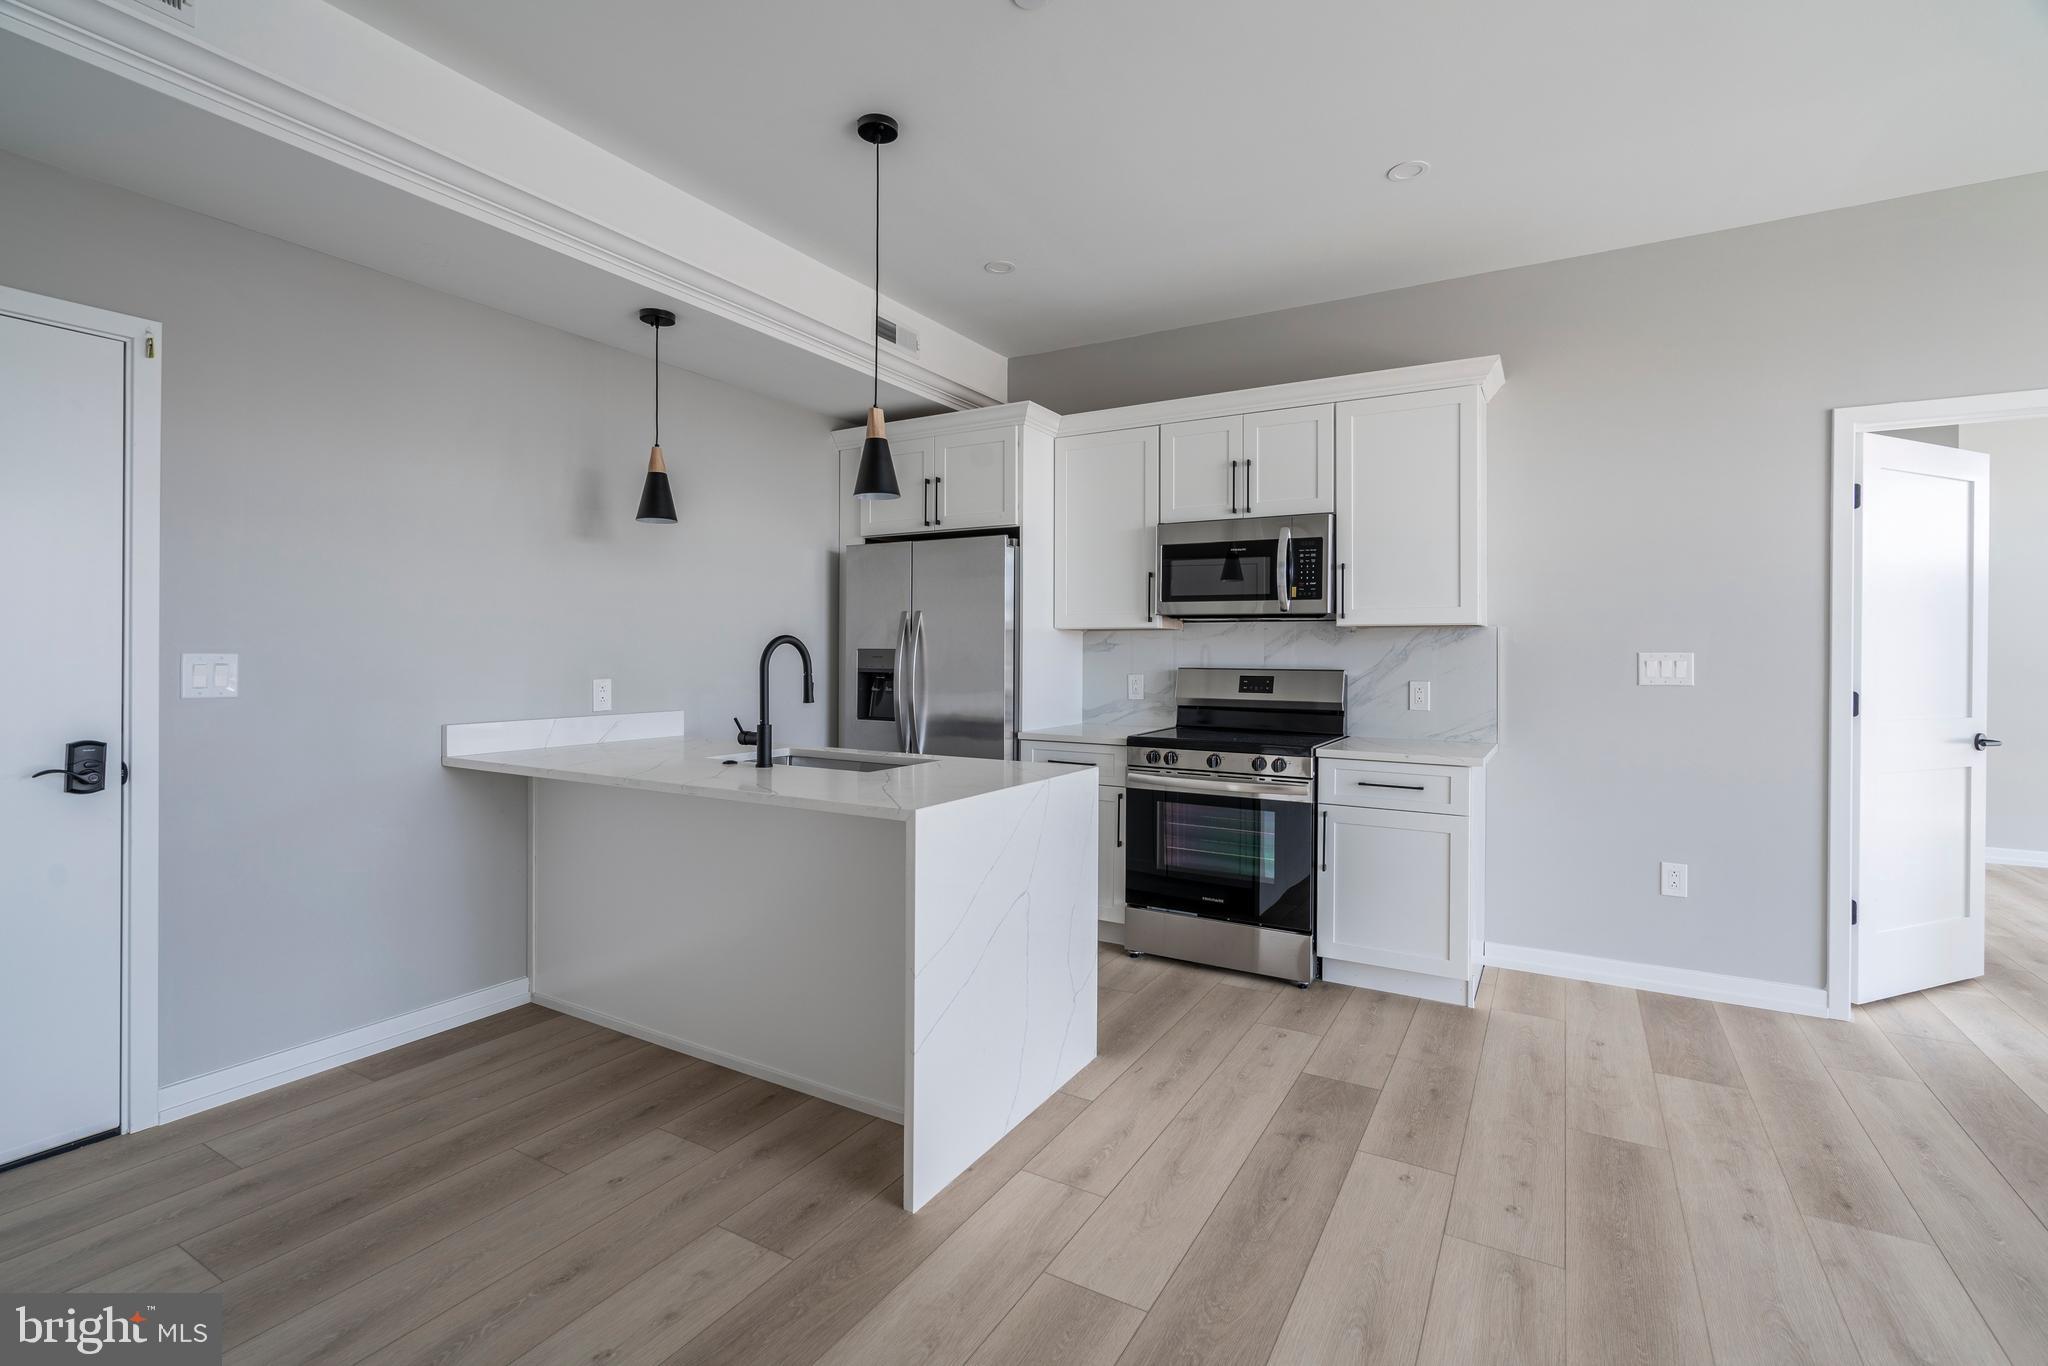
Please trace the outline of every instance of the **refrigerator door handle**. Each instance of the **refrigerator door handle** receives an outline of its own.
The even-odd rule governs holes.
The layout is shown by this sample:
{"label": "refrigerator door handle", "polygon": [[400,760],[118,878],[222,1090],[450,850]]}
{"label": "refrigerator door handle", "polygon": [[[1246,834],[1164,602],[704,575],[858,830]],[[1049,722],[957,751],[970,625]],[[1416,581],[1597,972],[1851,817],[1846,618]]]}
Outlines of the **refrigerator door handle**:
{"label": "refrigerator door handle", "polygon": [[894,706],[896,733],[899,752],[910,752],[910,665],[909,650],[911,613],[906,610],[900,616],[894,659]]}
{"label": "refrigerator door handle", "polygon": [[909,636],[909,649],[914,703],[910,721],[911,743],[907,752],[921,754],[925,752],[928,723],[928,684],[926,662],[926,641],[924,627],[924,614],[921,610],[910,613]]}

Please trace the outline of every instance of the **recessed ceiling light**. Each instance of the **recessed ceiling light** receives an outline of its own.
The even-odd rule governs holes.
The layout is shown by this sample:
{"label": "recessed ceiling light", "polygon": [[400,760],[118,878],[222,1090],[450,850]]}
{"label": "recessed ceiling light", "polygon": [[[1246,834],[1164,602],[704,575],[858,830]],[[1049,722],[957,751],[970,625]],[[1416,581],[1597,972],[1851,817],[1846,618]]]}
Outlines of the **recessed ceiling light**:
{"label": "recessed ceiling light", "polygon": [[1402,182],[1417,179],[1429,171],[1431,163],[1421,160],[1412,160],[1399,163],[1389,168],[1384,174],[1389,181]]}
{"label": "recessed ceiling light", "polygon": [[1012,273],[1016,268],[1016,263],[1012,261],[1003,259],[997,259],[986,262],[983,267],[984,271],[993,275],[1006,275]]}

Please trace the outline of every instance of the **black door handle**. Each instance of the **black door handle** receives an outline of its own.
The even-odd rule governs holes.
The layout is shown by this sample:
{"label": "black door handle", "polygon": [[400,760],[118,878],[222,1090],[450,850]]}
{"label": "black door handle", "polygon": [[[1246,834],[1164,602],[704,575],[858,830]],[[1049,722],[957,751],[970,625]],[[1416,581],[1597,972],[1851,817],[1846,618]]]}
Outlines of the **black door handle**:
{"label": "black door handle", "polygon": [[64,777],[64,789],[67,794],[90,794],[103,791],[105,786],[107,744],[103,741],[75,741],[67,743],[65,767],[37,771],[30,776],[35,778],[58,775]]}
{"label": "black door handle", "polygon": [[2002,741],[1979,732],[1974,738],[1974,748],[1980,751],[2002,746]]}

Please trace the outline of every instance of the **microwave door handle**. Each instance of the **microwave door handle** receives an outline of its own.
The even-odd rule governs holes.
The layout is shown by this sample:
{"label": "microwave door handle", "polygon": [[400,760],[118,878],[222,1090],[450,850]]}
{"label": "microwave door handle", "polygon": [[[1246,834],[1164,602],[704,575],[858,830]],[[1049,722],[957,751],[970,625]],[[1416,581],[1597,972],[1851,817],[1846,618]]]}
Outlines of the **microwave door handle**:
{"label": "microwave door handle", "polygon": [[1276,591],[1280,609],[1283,613],[1291,611],[1293,583],[1293,570],[1292,533],[1290,528],[1282,527],[1276,549],[1279,561],[1279,572],[1276,576]]}

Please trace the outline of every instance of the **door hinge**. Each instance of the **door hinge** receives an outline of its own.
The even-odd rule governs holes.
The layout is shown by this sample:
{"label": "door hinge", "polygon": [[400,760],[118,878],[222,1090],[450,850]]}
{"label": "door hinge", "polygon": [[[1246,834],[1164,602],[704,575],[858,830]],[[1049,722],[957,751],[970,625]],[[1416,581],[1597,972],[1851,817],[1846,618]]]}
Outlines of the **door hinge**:
{"label": "door hinge", "polygon": [[1862,505],[1862,486],[1860,482],[1853,484],[1852,504],[1852,508],[1860,509]]}
{"label": "door hinge", "polygon": [[1851,920],[1852,926],[1857,925],[1859,920],[1859,909],[1857,900],[1852,898],[1851,907]]}
{"label": "door hinge", "polygon": [[1856,717],[1860,716],[1860,691],[1852,691],[1852,717]]}
{"label": "door hinge", "polygon": [[153,334],[145,334],[144,345],[144,358],[153,359],[157,357],[157,343]]}

